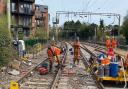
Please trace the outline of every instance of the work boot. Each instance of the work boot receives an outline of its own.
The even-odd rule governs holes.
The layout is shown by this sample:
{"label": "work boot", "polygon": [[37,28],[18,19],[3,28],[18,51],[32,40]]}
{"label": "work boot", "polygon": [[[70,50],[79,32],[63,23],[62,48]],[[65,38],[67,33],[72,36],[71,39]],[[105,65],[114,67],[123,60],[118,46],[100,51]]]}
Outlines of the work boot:
{"label": "work boot", "polygon": [[77,65],[79,65],[79,60],[77,60]]}
{"label": "work boot", "polygon": [[60,64],[59,64],[54,67],[58,69],[60,68]]}

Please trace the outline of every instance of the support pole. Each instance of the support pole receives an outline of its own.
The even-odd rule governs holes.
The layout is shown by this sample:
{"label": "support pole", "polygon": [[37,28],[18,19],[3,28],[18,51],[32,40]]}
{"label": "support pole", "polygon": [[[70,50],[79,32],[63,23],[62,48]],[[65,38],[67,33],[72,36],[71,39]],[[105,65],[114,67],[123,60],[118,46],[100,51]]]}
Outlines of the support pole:
{"label": "support pole", "polygon": [[[119,14],[119,24],[118,22],[119,26],[119,28],[120,30],[120,25],[121,17]],[[118,31],[118,36],[119,34],[119,30]]]}
{"label": "support pole", "polygon": [[7,0],[7,13],[8,25],[8,29],[10,34],[11,32],[10,33],[10,28],[11,24],[10,26],[11,21],[10,17],[11,17],[10,4],[10,0]]}

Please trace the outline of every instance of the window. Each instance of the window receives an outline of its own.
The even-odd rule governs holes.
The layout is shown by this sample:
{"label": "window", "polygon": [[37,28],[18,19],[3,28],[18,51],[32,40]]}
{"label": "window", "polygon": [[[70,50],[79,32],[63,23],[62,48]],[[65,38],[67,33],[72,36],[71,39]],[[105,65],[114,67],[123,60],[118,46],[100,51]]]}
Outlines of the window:
{"label": "window", "polygon": [[16,25],[16,18],[13,14],[11,17],[11,20],[12,18],[11,23],[12,25]]}
{"label": "window", "polygon": [[24,29],[24,34],[27,38],[30,34],[30,30],[28,29],[27,29],[25,31]]}
{"label": "window", "polygon": [[19,10],[22,14],[24,11],[24,5],[22,4],[20,4],[19,9]]}
{"label": "window", "polygon": [[36,10],[39,10],[39,6],[36,6]]}
{"label": "window", "polygon": [[30,5],[30,9],[32,12],[32,5]]}
{"label": "window", "polygon": [[23,20],[23,26],[31,26],[32,24],[32,19],[29,17],[24,17]]}
{"label": "window", "polygon": [[26,13],[30,13],[29,6],[29,4],[27,4],[26,11]]}
{"label": "window", "polygon": [[15,3],[11,3],[11,9],[13,12],[16,11],[16,4]]}
{"label": "window", "polygon": [[23,18],[21,16],[19,20],[19,25],[23,25]]}

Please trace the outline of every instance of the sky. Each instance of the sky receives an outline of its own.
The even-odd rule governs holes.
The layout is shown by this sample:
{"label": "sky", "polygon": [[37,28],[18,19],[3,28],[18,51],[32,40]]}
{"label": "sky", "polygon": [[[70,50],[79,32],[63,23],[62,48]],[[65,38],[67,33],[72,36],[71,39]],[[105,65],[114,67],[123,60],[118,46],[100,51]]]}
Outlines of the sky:
{"label": "sky", "polygon": [[[51,20],[50,18],[50,24],[52,24],[52,18],[55,17],[56,11],[79,11],[83,12],[81,11],[88,12],[95,12],[102,13],[100,12],[111,13],[116,13],[121,15],[121,24],[123,21],[123,19],[126,14],[127,14],[128,8],[128,0],[35,0],[36,2],[36,4],[48,5],[50,16]],[[96,23],[100,23],[99,22],[100,19],[104,19],[105,24],[117,24],[118,22],[118,20],[116,18],[112,17],[95,16],[91,16],[91,18],[86,17],[82,18],[79,16],[76,17],[72,15],[68,17],[64,15],[60,15],[62,16],[59,16],[59,24],[62,25],[65,21],[72,20],[76,21],[79,20],[82,22]]]}

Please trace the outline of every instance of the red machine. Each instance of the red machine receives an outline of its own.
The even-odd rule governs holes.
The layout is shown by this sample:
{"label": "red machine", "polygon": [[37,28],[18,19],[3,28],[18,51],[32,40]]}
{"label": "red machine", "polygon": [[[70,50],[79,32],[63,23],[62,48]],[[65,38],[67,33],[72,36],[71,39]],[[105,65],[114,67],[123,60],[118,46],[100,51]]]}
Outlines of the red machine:
{"label": "red machine", "polygon": [[48,64],[46,63],[44,64],[42,64],[38,69],[38,70],[41,76],[42,75],[49,73],[48,72]]}
{"label": "red machine", "polygon": [[47,74],[48,73],[48,69],[44,67],[40,67],[38,70],[41,76],[42,75]]}

